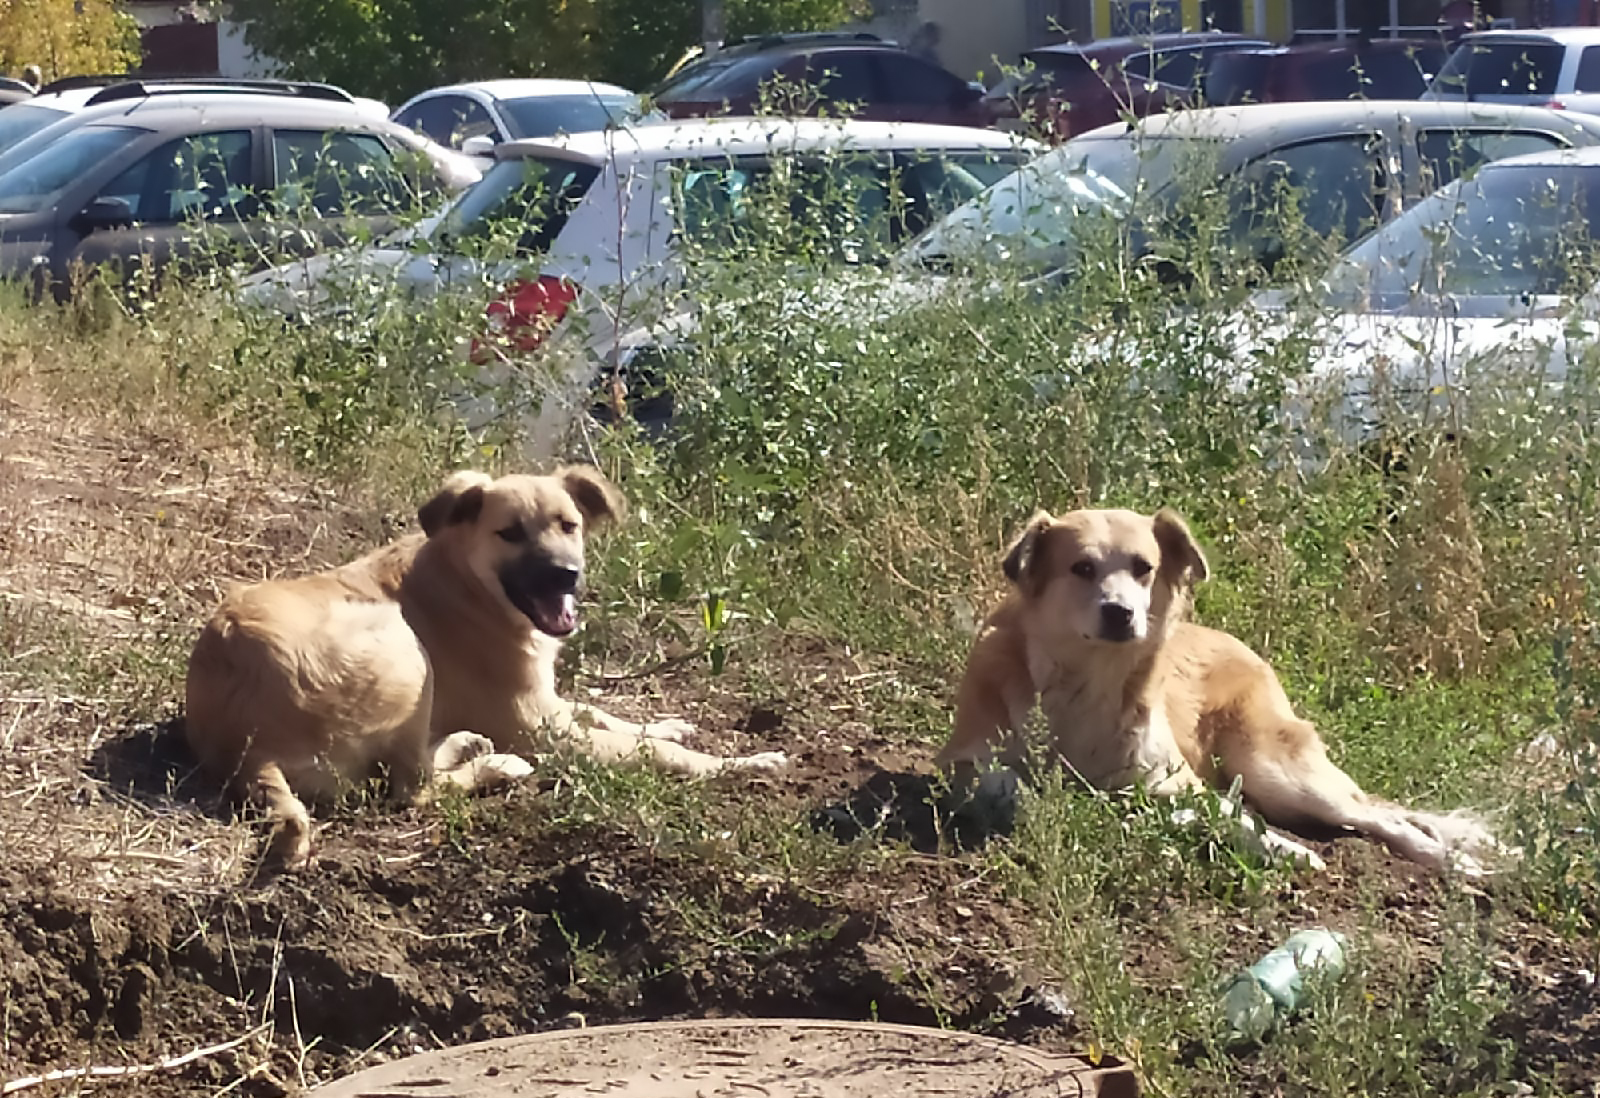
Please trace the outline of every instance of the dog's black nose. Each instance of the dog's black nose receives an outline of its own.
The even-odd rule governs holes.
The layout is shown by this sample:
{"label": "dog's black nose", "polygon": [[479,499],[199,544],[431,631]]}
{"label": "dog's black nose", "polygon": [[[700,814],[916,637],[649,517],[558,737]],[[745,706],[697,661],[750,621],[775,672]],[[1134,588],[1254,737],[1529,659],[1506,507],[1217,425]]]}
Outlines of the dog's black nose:
{"label": "dog's black nose", "polygon": [[1104,603],[1101,607],[1101,615],[1102,621],[1101,630],[1104,637],[1115,640],[1123,640],[1131,637],[1134,614],[1132,608],[1125,605],[1114,603]]}

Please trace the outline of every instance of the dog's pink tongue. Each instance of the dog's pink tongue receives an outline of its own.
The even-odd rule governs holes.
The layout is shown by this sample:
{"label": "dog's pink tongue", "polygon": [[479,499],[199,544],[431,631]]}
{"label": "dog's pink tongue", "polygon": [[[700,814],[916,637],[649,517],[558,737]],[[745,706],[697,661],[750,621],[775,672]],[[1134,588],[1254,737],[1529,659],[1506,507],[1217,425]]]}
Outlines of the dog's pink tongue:
{"label": "dog's pink tongue", "polygon": [[569,632],[577,626],[578,606],[576,595],[568,593],[560,597],[556,618],[556,627],[563,632]]}

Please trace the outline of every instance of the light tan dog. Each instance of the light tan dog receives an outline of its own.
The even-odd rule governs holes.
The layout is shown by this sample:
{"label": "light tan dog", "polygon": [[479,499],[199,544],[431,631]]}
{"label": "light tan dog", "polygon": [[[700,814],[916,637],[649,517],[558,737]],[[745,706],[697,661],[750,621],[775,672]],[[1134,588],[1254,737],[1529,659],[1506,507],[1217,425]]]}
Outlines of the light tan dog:
{"label": "light tan dog", "polygon": [[[1015,763],[1026,747],[1020,738],[1035,710],[1043,714],[1053,753],[1095,787],[1110,790],[1142,783],[1158,795],[1240,780],[1244,799],[1275,826],[1348,829],[1380,839],[1405,857],[1436,869],[1451,864],[1468,873],[1482,871],[1475,854],[1496,848],[1488,830],[1467,815],[1416,812],[1370,796],[1330,760],[1315,727],[1297,716],[1271,667],[1235,637],[1184,620],[1192,584],[1208,577],[1207,561],[1183,520],[1169,509],[1150,517],[1126,510],[1080,510],[1056,519],[1041,510],[1012,545],[1002,565],[1014,591],[983,625],[960,685],[953,734],[938,758],[941,765],[963,777],[996,755]],[[1320,866],[1313,851],[1268,832],[1260,837],[1271,849]]]}
{"label": "light tan dog", "polygon": [[300,796],[321,799],[386,767],[394,797],[409,802],[442,783],[473,790],[528,775],[532,767],[520,757],[564,739],[604,762],[643,758],[667,770],[700,777],[728,769],[772,769],[785,763],[780,752],[728,759],[692,751],[677,743],[692,727],[676,719],[643,726],[558,697],[554,671],[561,639],[576,628],[586,531],[621,516],[622,500],[612,485],[592,467],[569,466],[550,476],[509,476],[496,480],[477,472],[457,472],[418,512],[423,534],[411,535],[328,573],[270,581],[232,590],[201,633],[188,668],[186,738],[205,769],[266,810],[277,829],[271,854],[290,868],[305,863],[310,853],[311,821]]}

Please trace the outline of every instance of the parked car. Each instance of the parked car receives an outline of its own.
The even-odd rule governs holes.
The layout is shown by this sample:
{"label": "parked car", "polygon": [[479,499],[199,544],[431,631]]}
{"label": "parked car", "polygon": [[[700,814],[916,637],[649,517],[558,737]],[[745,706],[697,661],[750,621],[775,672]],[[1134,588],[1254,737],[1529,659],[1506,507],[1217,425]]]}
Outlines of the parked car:
{"label": "parked car", "polygon": [[1245,259],[1269,271],[1281,257],[1282,239],[1260,221],[1286,186],[1298,192],[1306,229],[1324,240],[1352,242],[1441,185],[1492,161],[1516,154],[1600,145],[1600,128],[1592,116],[1522,106],[1438,101],[1332,101],[1211,108],[1149,117],[1133,128],[1116,123],[1080,136],[1037,159],[978,198],[957,209],[906,249],[899,263],[945,268],[968,257],[1004,258],[1049,273],[1075,264],[1084,211],[1138,218],[1147,240],[1193,188],[1218,186],[1217,208],[1230,211],[1230,228]]}
{"label": "parked car", "polygon": [[[242,291],[245,302],[307,319],[347,310],[358,295],[463,293],[487,304],[497,335],[479,345],[480,358],[509,360],[560,342],[567,371],[558,390],[541,403],[532,436],[547,443],[583,402],[604,364],[623,367],[636,346],[622,347],[618,336],[658,317],[671,305],[684,247],[715,248],[747,241],[757,194],[780,175],[795,218],[835,242],[841,262],[869,262],[1036,155],[1041,147],[995,130],[828,119],[719,119],[649,125],[621,131],[508,143],[495,148],[497,163],[477,186],[413,231],[358,251],[312,257],[251,277]],[[512,226],[513,238],[503,251],[488,247],[496,226]],[[488,287],[504,287],[491,303]]]}
{"label": "parked car", "polygon": [[1422,95],[1451,52],[1441,37],[1419,38],[1384,37],[1301,43],[1289,46],[1218,51],[1209,58],[1201,80],[1202,100],[1208,106],[1348,99],[1415,99]]}
{"label": "parked car", "polygon": [[504,79],[463,83],[430,89],[410,98],[392,113],[392,120],[424,134],[441,145],[484,158],[495,145],[509,141],[599,130],[638,121],[644,112],[637,94],[617,85],[579,80],[537,79]]}
{"label": "parked car", "polygon": [[1465,35],[1430,84],[1427,93],[1430,97],[1549,106],[1600,114],[1600,27],[1552,27],[1535,30],[1492,30]]}
{"label": "parked car", "polygon": [[62,300],[69,295],[77,267],[163,270],[172,262],[197,256],[201,239],[226,240],[264,255],[308,250],[361,233],[390,229],[422,190],[455,191],[477,180],[478,172],[459,158],[353,103],[318,100],[287,100],[259,95],[216,95],[197,104],[144,98],[129,100],[122,109],[75,124],[0,175],[0,278],[25,278]]}
{"label": "parked car", "polygon": [[652,103],[673,119],[717,115],[849,113],[862,120],[919,122],[960,125],[984,125],[988,118],[981,106],[982,88],[873,34],[810,33],[790,35],[771,35],[738,41],[689,63],[651,92]]}
{"label": "parked car", "polygon": [[372,113],[375,104],[378,118],[387,115],[387,108],[374,100],[362,99],[332,85],[308,82],[220,78],[151,78],[125,75],[111,76],[82,76],[67,77],[43,86],[38,93],[0,116],[0,154],[46,127],[93,107],[136,99],[175,95],[259,93],[300,99],[329,101],[356,105]]}
{"label": "parked car", "polygon": [[20,102],[33,97],[34,89],[31,85],[17,79],[5,77],[0,77],[0,107]]}
{"label": "parked car", "polygon": [[[1593,369],[1600,349],[1600,312],[1595,308],[1600,279],[1600,147],[1521,155],[1496,161],[1434,193],[1349,250],[1316,285],[1311,323],[1291,313],[1278,322],[1241,324],[1240,362],[1290,329],[1315,332],[1313,385],[1335,385],[1345,399],[1344,433],[1347,439],[1366,440],[1394,401],[1414,412],[1432,410],[1447,426],[1466,403],[1508,399],[1517,415],[1533,415],[1540,402],[1529,396],[1558,384],[1578,361]],[[1283,294],[1263,294],[1260,303],[1269,318],[1283,303]]]}
{"label": "parked car", "polygon": [[983,105],[988,122],[1002,127],[1042,133],[1060,141],[1117,120],[1127,113],[1139,117],[1195,102],[1202,74],[1213,57],[1233,51],[1269,47],[1269,42],[1229,32],[1188,32],[1102,39],[1082,44],[1070,42],[1038,48],[1022,54],[1020,69],[1004,78],[984,96]]}

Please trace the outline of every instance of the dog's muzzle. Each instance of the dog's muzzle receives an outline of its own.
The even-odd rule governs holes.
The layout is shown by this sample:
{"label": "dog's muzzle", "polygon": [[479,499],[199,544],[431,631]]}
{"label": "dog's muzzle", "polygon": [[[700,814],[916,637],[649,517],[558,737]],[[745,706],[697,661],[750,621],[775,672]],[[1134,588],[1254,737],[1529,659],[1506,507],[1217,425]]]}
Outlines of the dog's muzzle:
{"label": "dog's muzzle", "polygon": [[1107,641],[1124,642],[1136,639],[1135,616],[1132,608],[1122,604],[1106,602],[1100,606],[1100,638]]}
{"label": "dog's muzzle", "polygon": [[501,568],[499,578],[508,599],[540,631],[554,637],[563,637],[575,630],[578,620],[578,605],[577,594],[582,575],[582,568],[574,563],[540,559],[531,561],[514,561]]}

